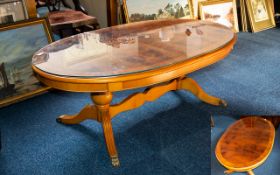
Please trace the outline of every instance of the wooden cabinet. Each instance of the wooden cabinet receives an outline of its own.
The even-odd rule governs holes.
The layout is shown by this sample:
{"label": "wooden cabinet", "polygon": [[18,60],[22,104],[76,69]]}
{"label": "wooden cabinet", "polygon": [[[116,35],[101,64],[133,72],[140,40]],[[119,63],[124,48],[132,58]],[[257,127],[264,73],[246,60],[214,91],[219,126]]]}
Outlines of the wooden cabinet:
{"label": "wooden cabinet", "polygon": [[29,18],[36,18],[37,16],[36,4],[35,0],[25,0],[28,14]]}
{"label": "wooden cabinet", "polygon": [[117,11],[118,7],[117,0],[107,0],[107,14],[108,26],[111,26],[118,25],[118,21],[117,18],[118,14]]}

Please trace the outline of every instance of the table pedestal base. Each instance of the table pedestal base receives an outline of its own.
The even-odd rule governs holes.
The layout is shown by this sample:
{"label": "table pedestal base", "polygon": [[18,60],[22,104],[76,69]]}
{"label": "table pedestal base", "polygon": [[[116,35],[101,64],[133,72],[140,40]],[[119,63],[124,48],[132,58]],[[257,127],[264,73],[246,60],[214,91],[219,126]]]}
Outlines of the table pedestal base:
{"label": "table pedestal base", "polygon": [[191,92],[201,100],[206,103],[217,106],[220,105],[226,106],[227,105],[225,101],[215,97],[208,95],[193,79],[185,77],[181,77],[164,84],[160,84],[156,86],[148,88],[142,93],[136,93],[131,95],[124,100],[118,104],[114,105],[110,105],[113,96],[111,92],[91,93],[91,98],[94,104],[85,106],[78,114],[74,115],[63,115],[58,118],[57,121],[64,124],[77,124],[87,119],[95,120],[102,123],[106,143],[108,152],[110,156],[113,166],[119,166],[120,164],[118,157],[117,150],[115,144],[112,127],[111,120],[114,117],[118,114],[125,111],[130,110],[137,108],[141,106],[147,101],[153,101],[157,99],[161,96],[170,91],[178,90],[183,89]]}

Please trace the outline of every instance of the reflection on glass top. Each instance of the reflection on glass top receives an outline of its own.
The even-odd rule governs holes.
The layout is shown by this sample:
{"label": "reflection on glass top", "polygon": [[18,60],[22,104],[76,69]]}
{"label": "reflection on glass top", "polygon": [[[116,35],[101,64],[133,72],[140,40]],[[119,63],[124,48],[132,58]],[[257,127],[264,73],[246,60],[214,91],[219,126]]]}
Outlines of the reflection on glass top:
{"label": "reflection on glass top", "polygon": [[229,29],[220,25],[204,21],[170,20],[159,21],[149,21],[117,26],[80,34],[54,42],[38,51],[34,56],[32,61],[35,66],[39,69],[50,74],[61,76],[88,77],[96,77],[113,76],[148,71],[175,64],[203,54],[208,53],[222,47],[232,40],[234,36],[233,32]]}

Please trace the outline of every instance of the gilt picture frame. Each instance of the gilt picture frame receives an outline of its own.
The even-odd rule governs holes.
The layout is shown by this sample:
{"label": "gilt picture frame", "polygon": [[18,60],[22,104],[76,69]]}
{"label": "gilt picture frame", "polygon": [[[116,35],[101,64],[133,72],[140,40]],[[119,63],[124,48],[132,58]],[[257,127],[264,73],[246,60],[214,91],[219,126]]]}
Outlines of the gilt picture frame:
{"label": "gilt picture frame", "polygon": [[28,15],[27,8],[25,0],[1,0],[0,3],[0,24],[4,24],[11,23],[19,21],[28,19]]}
{"label": "gilt picture frame", "polygon": [[21,101],[23,100],[44,92],[50,88],[43,85],[34,77],[31,65],[32,57],[35,52],[46,45],[52,42],[53,39],[47,19],[43,18],[39,18],[37,19],[32,19],[20,22],[14,23],[11,25],[2,25],[0,28],[0,93],[0,107],[6,106],[15,102]]}
{"label": "gilt picture frame", "polygon": [[199,5],[199,10],[201,19],[218,23],[230,28],[235,32],[239,32],[238,20],[237,15],[236,0],[215,0],[213,1],[208,1],[200,2]]}
{"label": "gilt picture frame", "polygon": [[192,12],[194,20],[195,19],[199,19],[200,18],[199,13],[199,3],[201,2],[208,1],[206,0],[191,0],[192,8]]}
{"label": "gilt picture frame", "polygon": [[192,9],[192,1],[190,0],[152,0],[154,1],[148,0],[123,0],[123,4],[125,19],[127,23],[140,21],[151,20],[163,19],[182,18],[192,19],[193,18]]}
{"label": "gilt picture frame", "polygon": [[267,29],[275,27],[275,22],[274,18],[272,1],[268,0],[246,0],[246,5],[248,10],[249,18],[251,26],[253,32],[258,32]]}

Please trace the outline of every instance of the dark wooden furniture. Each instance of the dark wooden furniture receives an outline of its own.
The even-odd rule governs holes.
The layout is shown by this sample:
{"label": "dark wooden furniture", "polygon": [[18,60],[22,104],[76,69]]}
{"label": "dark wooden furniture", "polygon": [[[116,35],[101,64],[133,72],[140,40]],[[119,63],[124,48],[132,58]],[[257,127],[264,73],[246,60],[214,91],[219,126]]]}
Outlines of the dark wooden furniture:
{"label": "dark wooden furniture", "polygon": [[[94,105],[86,105],[77,115],[63,115],[57,119],[58,121],[65,124],[77,124],[85,120],[89,119],[97,121],[102,124],[108,152],[110,156],[113,166],[119,166],[119,161],[118,154],[115,143],[111,120],[119,113],[137,108],[141,106],[146,102],[155,100],[167,92],[181,89],[189,91],[195,95],[201,100],[209,104],[216,105],[226,105],[226,102],[221,99],[208,95],[194,80],[185,76],[190,73],[213,64],[227,56],[233,48],[236,41],[237,37],[230,29],[218,24],[204,21],[199,21],[182,19],[180,20],[164,20],[139,22],[107,28],[85,33],[79,34],[73,37],[66,38],[45,47],[38,51],[33,57],[32,66],[38,79],[43,83],[51,87],[63,90],[77,92],[89,92]],[[111,105],[114,92],[137,88],[148,87],[143,93],[138,93],[131,95],[126,99],[118,104]]]}
{"label": "dark wooden furniture", "polygon": [[124,9],[122,0],[106,0],[107,6],[107,20],[108,26],[112,26],[126,23],[125,18]]}
{"label": "dark wooden furniture", "polygon": [[[74,3],[75,10],[72,10],[69,4],[64,0],[37,0],[37,7],[39,8],[43,6],[47,6],[49,10],[48,17],[52,31],[58,34],[62,37],[68,36],[74,34],[80,33],[85,31],[98,29],[99,28],[99,24],[96,18],[96,17],[91,16],[87,15],[87,13],[82,5],[81,5],[79,0],[73,0],[73,5]],[[69,9],[66,10],[61,10],[61,5]]]}
{"label": "dark wooden furniture", "polygon": [[107,20],[108,26],[111,26],[118,25],[118,4],[119,6],[118,2],[121,0],[106,0],[107,8]]}
{"label": "dark wooden furniture", "polygon": [[275,21],[278,28],[280,25],[280,1],[278,0],[274,0],[274,6],[275,20]]}
{"label": "dark wooden furniture", "polygon": [[35,0],[25,0],[27,8],[29,18],[36,18],[37,16],[36,4]]}
{"label": "dark wooden furniture", "polygon": [[250,175],[254,175],[253,170],[254,169],[262,164],[266,160],[270,153],[273,147],[275,134],[275,129],[271,122],[267,120],[260,117],[247,117],[237,121],[228,128],[222,136],[217,145],[215,153],[218,160],[222,165],[228,169],[225,173],[228,174],[236,172],[246,172]]}
{"label": "dark wooden furniture", "polygon": [[214,120],[212,115],[210,118],[210,124],[211,128],[215,126]]}

